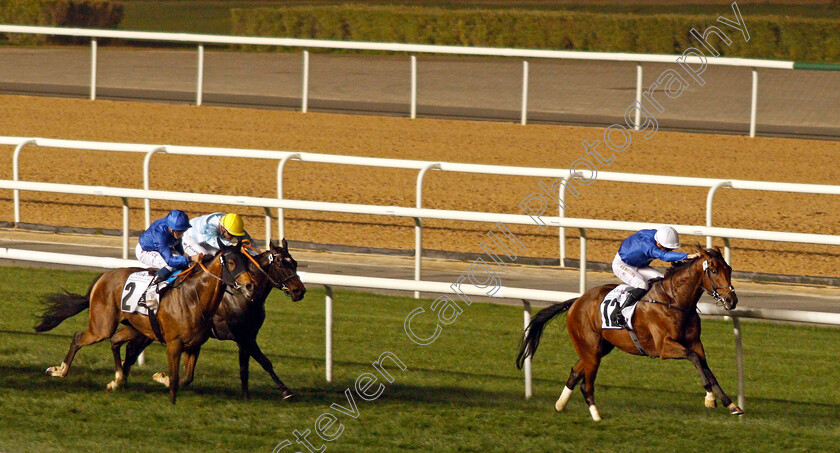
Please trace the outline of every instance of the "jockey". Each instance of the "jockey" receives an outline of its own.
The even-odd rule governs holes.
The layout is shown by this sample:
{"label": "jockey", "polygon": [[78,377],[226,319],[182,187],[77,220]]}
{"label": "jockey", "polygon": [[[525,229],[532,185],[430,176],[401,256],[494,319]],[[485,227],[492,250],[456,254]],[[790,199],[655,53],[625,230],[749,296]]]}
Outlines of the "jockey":
{"label": "jockey", "polygon": [[180,239],[189,227],[188,216],[180,210],[171,210],[166,217],[155,221],[141,234],[136,250],[137,259],[147,266],[159,269],[154,283],[167,279],[175,269],[182,269],[188,267],[191,261],[197,261],[198,255],[184,256],[180,244]]}
{"label": "jockey", "polygon": [[667,226],[656,229],[648,229],[642,230],[628,237],[621,243],[620,248],[613,261],[612,266],[613,271],[620,280],[635,288],[630,291],[624,303],[618,309],[613,312],[612,325],[624,326],[626,321],[621,313],[622,309],[631,305],[641,299],[648,290],[648,285],[651,280],[664,277],[661,273],[649,266],[654,259],[669,262],[679,261],[696,258],[698,254],[690,254],[672,251],[680,246],[679,235],[673,227]]}
{"label": "jockey", "polygon": [[[225,214],[218,212],[190,219],[190,229],[185,232],[183,239],[183,246],[186,253],[212,255],[219,251],[221,243],[227,246],[232,246],[234,240],[248,239],[251,243],[251,247],[257,249],[256,245],[244,228],[244,222],[241,216],[234,213]],[[249,250],[249,254],[258,254],[259,250]]]}

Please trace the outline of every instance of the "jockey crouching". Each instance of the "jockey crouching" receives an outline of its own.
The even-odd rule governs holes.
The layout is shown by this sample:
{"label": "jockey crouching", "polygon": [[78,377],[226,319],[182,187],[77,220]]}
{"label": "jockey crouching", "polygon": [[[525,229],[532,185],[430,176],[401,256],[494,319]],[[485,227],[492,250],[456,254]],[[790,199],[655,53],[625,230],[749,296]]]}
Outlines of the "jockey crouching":
{"label": "jockey crouching", "polygon": [[626,326],[626,321],[621,312],[624,308],[630,306],[640,300],[647,292],[649,288],[649,282],[654,279],[663,278],[661,273],[649,266],[654,259],[669,262],[679,261],[696,258],[698,254],[690,254],[672,251],[680,246],[679,236],[675,229],[669,226],[656,229],[645,229],[633,234],[624,240],[612,263],[612,268],[617,277],[623,282],[633,287],[623,304],[613,312],[611,323],[617,326]]}
{"label": "jockey crouching", "polygon": [[244,228],[244,221],[240,215],[233,213],[214,213],[190,219],[190,227],[185,233],[183,239],[183,246],[186,253],[212,255],[221,249],[220,243],[229,246],[235,245],[233,241],[249,240],[251,244],[247,251],[253,255],[259,254],[259,249]]}
{"label": "jockey crouching", "polygon": [[188,267],[190,263],[198,260],[198,255],[184,256],[183,250],[181,246],[181,238],[190,225],[186,214],[179,210],[172,210],[166,217],[155,221],[141,234],[136,250],[136,258],[147,266],[159,269],[155,279],[151,284],[157,284],[167,279],[177,269],[183,269]]}

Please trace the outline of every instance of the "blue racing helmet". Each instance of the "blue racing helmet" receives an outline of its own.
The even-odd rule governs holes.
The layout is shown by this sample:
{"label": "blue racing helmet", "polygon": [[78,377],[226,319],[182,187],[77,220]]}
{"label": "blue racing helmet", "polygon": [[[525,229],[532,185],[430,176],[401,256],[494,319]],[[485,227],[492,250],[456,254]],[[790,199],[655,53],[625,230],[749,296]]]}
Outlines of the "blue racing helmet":
{"label": "blue racing helmet", "polygon": [[185,231],[191,227],[189,222],[188,217],[183,211],[177,210],[173,210],[169,212],[166,218],[166,225],[170,228],[175,231]]}

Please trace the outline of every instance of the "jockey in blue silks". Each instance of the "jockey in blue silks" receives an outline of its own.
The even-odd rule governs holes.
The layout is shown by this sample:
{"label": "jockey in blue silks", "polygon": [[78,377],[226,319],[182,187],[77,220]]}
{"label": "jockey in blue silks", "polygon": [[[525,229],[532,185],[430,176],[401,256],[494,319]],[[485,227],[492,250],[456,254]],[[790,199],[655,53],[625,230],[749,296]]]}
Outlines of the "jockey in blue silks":
{"label": "jockey in blue silks", "polygon": [[197,261],[198,255],[184,256],[180,241],[184,233],[190,226],[187,215],[183,211],[177,210],[171,210],[166,217],[155,221],[141,234],[136,250],[137,259],[147,266],[160,269],[157,274],[156,282],[167,279],[176,269],[187,268],[192,261]]}
{"label": "jockey in blue silks", "polygon": [[621,313],[622,309],[635,303],[645,295],[648,289],[648,285],[651,280],[664,277],[661,273],[649,266],[654,259],[669,262],[680,261],[694,258],[698,255],[672,251],[680,246],[679,236],[674,228],[669,226],[656,229],[647,229],[639,231],[630,236],[623,241],[613,261],[612,266],[613,271],[620,280],[635,288],[628,293],[628,297],[619,309],[614,311],[612,319],[614,325],[625,325],[626,321]]}

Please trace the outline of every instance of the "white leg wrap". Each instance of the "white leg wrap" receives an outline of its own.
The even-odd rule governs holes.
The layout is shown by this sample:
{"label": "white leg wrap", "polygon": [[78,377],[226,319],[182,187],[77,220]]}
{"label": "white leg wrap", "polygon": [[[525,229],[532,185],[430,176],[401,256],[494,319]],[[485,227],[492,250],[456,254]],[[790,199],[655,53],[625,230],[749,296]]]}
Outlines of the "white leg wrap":
{"label": "white leg wrap", "polygon": [[600,421],[601,417],[597,408],[595,405],[590,405],[589,408],[592,417],[594,421]]}
{"label": "white leg wrap", "polygon": [[711,392],[707,392],[705,398],[704,403],[706,407],[711,408],[716,408],[717,404],[716,405],[716,400],[714,394]]}
{"label": "white leg wrap", "polygon": [[563,392],[555,404],[555,408],[557,412],[563,411],[569,400],[574,390],[568,388],[564,386]]}

